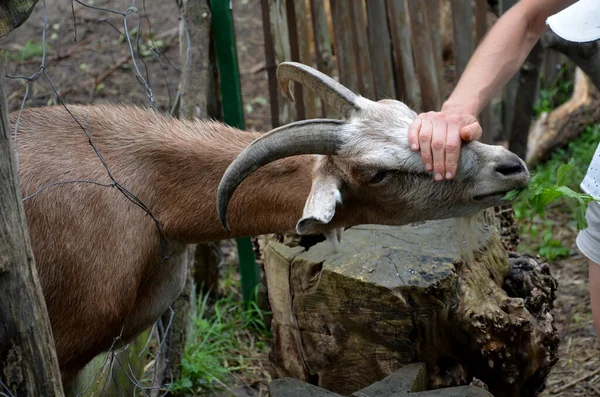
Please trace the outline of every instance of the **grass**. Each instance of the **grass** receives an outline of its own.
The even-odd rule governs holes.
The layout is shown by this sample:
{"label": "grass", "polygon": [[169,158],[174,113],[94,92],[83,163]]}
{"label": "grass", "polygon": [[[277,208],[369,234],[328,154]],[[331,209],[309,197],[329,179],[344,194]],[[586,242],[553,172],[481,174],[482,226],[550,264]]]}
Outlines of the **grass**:
{"label": "grass", "polygon": [[[577,217],[581,215],[584,208],[575,200],[571,200],[566,197],[560,197],[545,206],[545,211],[541,214],[522,197],[518,197],[514,202],[515,216],[521,227],[521,235],[523,248],[528,251],[538,252],[544,258],[551,261],[558,258],[567,256],[571,253],[559,236],[560,229],[569,228],[575,232],[577,228]],[[559,184],[559,179],[563,179],[564,185],[575,191],[580,191],[579,185],[583,179],[600,140],[600,125],[594,125],[586,128],[578,138],[570,142],[566,148],[557,150],[550,159],[536,167],[532,172],[538,182],[555,185]],[[561,177],[560,168],[570,162],[572,163],[572,167],[567,174]]]}
{"label": "grass", "polygon": [[191,327],[182,361],[182,377],[174,382],[171,389],[174,394],[190,394],[197,395],[230,391],[227,385],[231,383],[232,377],[242,377],[242,381],[253,384],[265,375],[260,360],[266,355],[270,333],[264,321],[265,313],[253,303],[246,307],[241,302],[239,281],[234,280],[232,268],[229,273],[222,281],[224,294],[213,302],[208,294],[201,294],[198,298],[196,308],[191,314]]}

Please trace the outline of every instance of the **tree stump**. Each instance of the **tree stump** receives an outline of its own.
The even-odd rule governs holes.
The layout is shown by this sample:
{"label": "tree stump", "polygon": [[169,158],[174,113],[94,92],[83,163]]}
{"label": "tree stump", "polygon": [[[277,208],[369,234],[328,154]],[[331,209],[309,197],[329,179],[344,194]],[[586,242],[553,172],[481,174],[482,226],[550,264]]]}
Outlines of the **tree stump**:
{"label": "tree stump", "polygon": [[427,364],[427,384],[430,389],[468,384],[474,376],[483,381],[495,397],[535,395],[542,390],[549,370],[557,360],[558,335],[551,312],[557,283],[549,273],[548,267],[513,253],[511,260],[502,245],[494,216],[487,212],[485,219],[475,223],[479,240],[464,261],[457,239],[458,230],[453,220],[435,221],[401,227],[363,226],[347,229],[343,238],[340,253],[333,254],[325,241],[310,247],[293,237],[282,242],[267,236],[261,242],[269,299],[273,314],[272,328],[274,340],[270,359],[274,378],[292,377],[342,395],[349,395],[386,377],[404,365],[418,361]]}

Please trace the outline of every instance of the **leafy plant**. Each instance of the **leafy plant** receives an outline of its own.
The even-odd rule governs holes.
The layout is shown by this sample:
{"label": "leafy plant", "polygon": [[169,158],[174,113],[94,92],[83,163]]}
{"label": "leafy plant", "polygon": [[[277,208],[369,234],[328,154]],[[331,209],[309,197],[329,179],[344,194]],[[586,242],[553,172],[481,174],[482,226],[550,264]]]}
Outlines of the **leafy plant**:
{"label": "leafy plant", "polygon": [[539,215],[544,216],[547,206],[552,202],[560,198],[571,200],[576,207],[575,215],[578,229],[584,229],[588,226],[585,214],[588,204],[592,201],[600,201],[587,194],[577,192],[565,185],[569,172],[575,167],[575,159],[571,159],[569,163],[561,165],[557,171],[557,178],[556,184],[543,179],[538,175],[534,175],[526,188],[519,190],[514,190],[506,194],[505,199],[509,200],[513,200],[518,197],[522,200],[528,203],[531,208]]}
{"label": "leafy plant", "polygon": [[200,295],[195,309],[191,316],[191,325],[187,343],[182,360],[181,378],[173,382],[171,386],[171,392],[191,395],[210,393],[225,389],[230,376],[235,373],[244,371],[246,376],[251,367],[256,368],[255,361],[261,358],[260,353],[266,351],[267,347],[265,340],[271,336],[265,321],[265,313],[255,303],[245,307],[240,298],[234,291],[239,289],[239,285],[231,280],[231,273],[221,283],[232,288],[230,292],[211,303],[211,297],[207,294]]}
{"label": "leafy plant", "polygon": [[[520,226],[521,244],[527,250],[536,251],[542,256],[549,260],[568,255],[570,251],[563,246],[561,241],[556,237],[558,230],[565,227],[578,228],[585,227],[585,211],[587,204],[591,201],[589,196],[579,192],[579,184],[583,179],[600,140],[600,125],[590,125],[582,132],[578,138],[570,142],[567,147],[556,150],[549,159],[532,170],[532,179],[529,186],[522,191],[509,193],[508,198],[514,198],[513,207],[515,211],[515,218]],[[556,218],[560,219],[560,223],[556,223]]]}

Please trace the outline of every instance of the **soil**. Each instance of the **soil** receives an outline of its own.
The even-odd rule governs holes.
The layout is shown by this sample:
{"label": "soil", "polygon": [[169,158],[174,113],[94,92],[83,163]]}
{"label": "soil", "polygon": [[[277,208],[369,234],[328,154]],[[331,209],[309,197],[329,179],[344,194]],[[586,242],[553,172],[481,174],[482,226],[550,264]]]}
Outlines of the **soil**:
{"label": "soil", "polygon": [[[48,40],[45,70],[65,103],[125,102],[148,106],[149,102],[144,86],[138,82],[127,44],[117,29],[123,32],[123,18],[119,15],[87,8],[75,3],[73,16],[70,1],[47,0],[48,22],[47,36]],[[555,311],[557,326],[561,333],[560,359],[553,369],[543,396],[585,396],[600,395],[600,374],[582,378],[596,369],[600,358],[600,352],[592,321],[588,294],[587,261],[578,254],[551,264],[552,274],[560,281]],[[270,122],[260,2],[256,0],[240,0],[233,2],[244,106],[247,128],[265,131],[270,128]],[[162,56],[150,55],[142,60],[138,57],[138,66],[152,89],[158,108],[163,111],[170,109],[177,89],[179,78],[178,10],[176,1],[149,1],[145,4],[138,0],[134,5],[139,8],[143,16],[142,43],[148,40],[147,16],[155,39],[163,41]],[[31,75],[39,70],[44,9],[41,0],[29,19],[19,28],[0,40],[0,46],[9,51],[6,67],[9,75]],[[43,75],[30,84],[27,107],[37,107],[57,103],[53,90]],[[238,379],[231,389],[244,390],[240,395],[264,395],[269,377],[266,373],[262,377],[244,382]],[[10,111],[20,109],[25,91],[25,80],[7,80]],[[131,0],[88,0],[90,4],[124,12],[131,4]],[[566,246],[575,250],[573,230],[566,230],[561,236]],[[137,15],[130,15],[127,20],[130,30],[138,25]],[[268,357],[264,357],[264,368],[268,368]],[[27,55],[32,49],[34,54]]]}

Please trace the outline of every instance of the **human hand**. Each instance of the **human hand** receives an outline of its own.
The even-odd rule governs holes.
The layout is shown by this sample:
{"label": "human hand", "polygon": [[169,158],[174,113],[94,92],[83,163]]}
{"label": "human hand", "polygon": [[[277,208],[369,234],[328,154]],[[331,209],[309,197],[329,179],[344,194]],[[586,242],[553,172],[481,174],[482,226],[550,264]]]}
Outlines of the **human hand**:
{"label": "human hand", "polygon": [[482,129],[478,121],[473,115],[465,113],[452,113],[443,111],[441,112],[429,112],[419,114],[408,128],[408,140],[412,151],[421,151],[421,157],[427,171],[433,171],[435,181],[441,181],[445,179],[451,180],[455,177],[463,139],[465,141],[478,140],[482,134]]}

